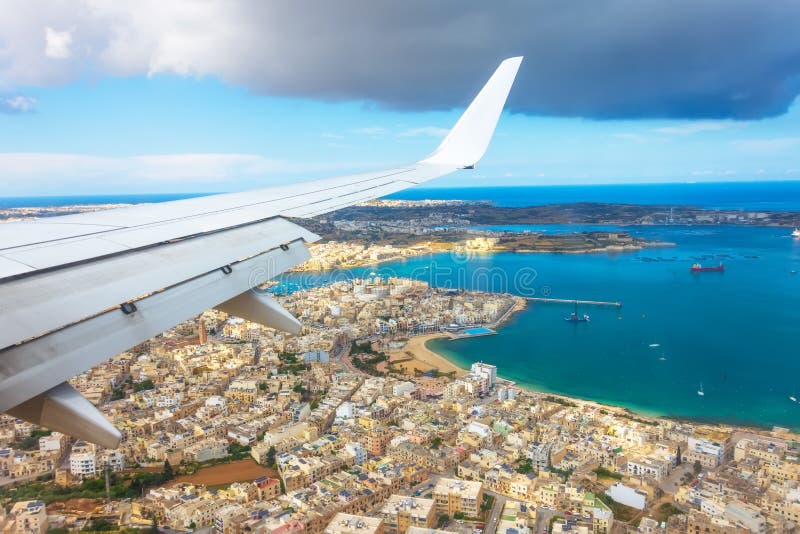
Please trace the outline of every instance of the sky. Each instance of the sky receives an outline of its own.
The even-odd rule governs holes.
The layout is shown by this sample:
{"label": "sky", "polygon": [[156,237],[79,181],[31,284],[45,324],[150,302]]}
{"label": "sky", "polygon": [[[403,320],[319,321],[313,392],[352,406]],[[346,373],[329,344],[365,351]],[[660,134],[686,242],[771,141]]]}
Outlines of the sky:
{"label": "sky", "polygon": [[0,0],[5,16],[0,18],[0,196],[232,191],[388,167],[414,161],[432,152],[498,63],[507,56],[526,56],[491,145],[478,168],[428,183],[430,187],[462,186],[768,180],[800,180],[800,3],[793,1],[694,1],[608,0],[600,4],[590,1],[411,1],[389,4],[365,0],[274,2],[207,0],[198,1]]}

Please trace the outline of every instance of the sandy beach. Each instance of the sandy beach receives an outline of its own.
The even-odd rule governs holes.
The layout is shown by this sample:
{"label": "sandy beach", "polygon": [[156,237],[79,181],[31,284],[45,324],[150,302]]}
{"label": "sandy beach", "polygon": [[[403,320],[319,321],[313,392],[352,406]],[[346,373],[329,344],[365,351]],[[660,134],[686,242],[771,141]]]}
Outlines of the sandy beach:
{"label": "sandy beach", "polygon": [[405,367],[407,373],[413,375],[414,371],[418,369],[423,372],[436,368],[442,373],[455,372],[457,377],[466,375],[468,371],[457,366],[442,356],[428,349],[425,344],[429,339],[448,337],[444,334],[432,334],[412,337],[402,350],[390,352],[391,361],[403,360],[413,356],[413,360],[402,362],[397,367]]}

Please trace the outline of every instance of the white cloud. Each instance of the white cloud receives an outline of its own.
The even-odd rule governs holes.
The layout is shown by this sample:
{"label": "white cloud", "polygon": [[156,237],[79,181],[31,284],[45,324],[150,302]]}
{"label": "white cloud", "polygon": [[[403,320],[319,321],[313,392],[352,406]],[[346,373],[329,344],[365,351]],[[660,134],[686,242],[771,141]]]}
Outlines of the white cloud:
{"label": "white cloud", "polygon": [[735,148],[743,152],[759,155],[771,155],[800,148],[800,137],[781,137],[777,138],[755,139],[744,139],[731,142]]}
{"label": "white cloud", "polygon": [[0,99],[0,111],[10,113],[23,113],[32,111],[38,100],[34,97],[19,95],[18,95]]}
{"label": "white cloud", "polygon": [[638,134],[630,133],[617,133],[612,135],[612,137],[619,139],[632,141],[637,142],[644,142],[648,139],[646,137]]}
{"label": "white cloud", "polygon": [[737,123],[732,121],[695,121],[678,125],[656,128],[652,132],[669,135],[690,135],[703,132],[724,130],[735,127],[741,127],[747,123],[741,122]]}
{"label": "white cloud", "polygon": [[695,170],[691,172],[691,175],[696,176],[730,176],[735,175],[738,173],[733,170]]}
{"label": "white cloud", "polygon": [[385,135],[389,132],[386,128],[379,126],[372,126],[368,127],[365,127],[348,130],[349,133],[374,137],[380,137]]}
{"label": "white cloud", "polygon": [[449,129],[445,128],[430,126],[422,127],[409,129],[398,133],[397,137],[418,137],[423,136],[441,138],[447,135]]}
{"label": "white cloud", "polygon": [[198,153],[141,155],[122,157],[112,157],[65,153],[0,153],[0,190],[7,195],[28,195],[33,193],[64,194],[80,192],[132,191],[151,192],[155,189],[169,192],[238,190],[290,183],[336,172],[359,172],[376,166],[376,162],[362,161],[343,161],[335,164],[314,162],[277,160],[254,154],[224,153]]}
{"label": "white cloud", "polygon": [[48,58],[59,59],[65,59],[70,58],[72,54],[71,50],[72,40],[72,30],[58,31],[48,26],[45,29],[45,54]]}
{"label": "white cloud", "polygon": [[211,153],[197,154],[146,155],[126,157],[108,157],[79,154],[31,153],[0,153],[0,183],[23,179],[31,180],[46,179],[53,176],[65,176],[73,178],[95,178],[129,180],[179,181],[189,179],[196,181],[215,181],[229,177],[260,175],[287,170],[287,164],[256,155],[246,154],[217,154]]}

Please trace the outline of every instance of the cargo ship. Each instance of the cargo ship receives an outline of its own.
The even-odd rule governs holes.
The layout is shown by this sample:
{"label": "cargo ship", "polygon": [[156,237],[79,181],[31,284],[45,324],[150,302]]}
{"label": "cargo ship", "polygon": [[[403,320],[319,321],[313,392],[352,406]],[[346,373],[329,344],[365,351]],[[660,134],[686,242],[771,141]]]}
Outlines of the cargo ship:
{"label": "cargo ship", "polygon": [[718,266],[708,267],[704,267],[699,263],[695,263],[690,267],[690,271],[694,273],[697,272],[723,272],[725,268],[721,262]]}

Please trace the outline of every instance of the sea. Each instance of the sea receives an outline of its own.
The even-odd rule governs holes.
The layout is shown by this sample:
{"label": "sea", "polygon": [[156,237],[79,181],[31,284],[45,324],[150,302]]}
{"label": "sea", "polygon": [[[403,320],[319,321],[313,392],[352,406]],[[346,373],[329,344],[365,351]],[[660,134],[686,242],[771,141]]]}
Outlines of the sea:
{"label": "sea", "polygon": [[[635,236],[676,245],[624,253],[559,254],[541,253],[505,253],[462,255],[443,253],[344,271],[288,274],[280,278],[279,290],[290,290],[353,277],[384,276],[410,276],[440,287],[511,292],[522,296],[621,302],[621,307],[580,305],[578,313],[590,315],[590,322],[575,324],[564,321],[574,305],[533,303],[498,328],[495,335],[454,340],[434,339],[427,346],[463,367],[479,360],[496,365],[501,376],[529,388],[622,406],[644,414],[763,427],[782,426],[800,430],[800,404],[789,397],[800,396],[800,240],[790,238],[791,228],[720,226],[679,226],[613,227],[562,225],[488,227],[481,228],[558,233],[601,229],[624,230]],[[396,198],[490,200],[501,205],[516,206],[583,201],[679,205],[749,210],[800,211],[800,182],[644,185],[500,188],[414,189],[392,196]],[[725,272],[690,273],[693,262],[709,266],[725,263]],[[13,201],[21,205],[52,205],[54,197]],[[131,201],[129,196],[105,196],[100,203]],[[82,197],[81,203],[91,203],[92,197]],[[70,198],[62,204],[78,203]]]}

